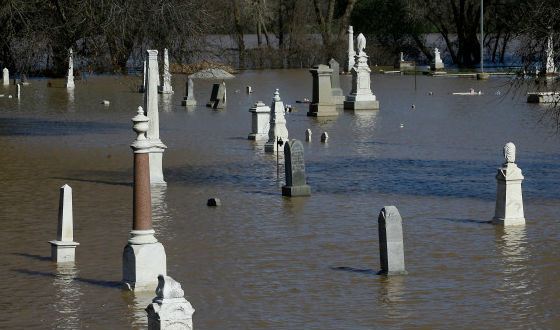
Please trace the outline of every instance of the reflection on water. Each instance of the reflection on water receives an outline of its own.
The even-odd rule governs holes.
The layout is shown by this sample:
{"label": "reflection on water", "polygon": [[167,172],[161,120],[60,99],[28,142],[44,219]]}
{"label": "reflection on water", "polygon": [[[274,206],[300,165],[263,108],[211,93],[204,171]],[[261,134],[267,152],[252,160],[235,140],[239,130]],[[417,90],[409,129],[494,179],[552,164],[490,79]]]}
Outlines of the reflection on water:
{"label": "reflection on water", "polygon": [[515,309],[517,316],[527,315],[534,308],[534,304],[530,299],[535,290],[530,288],[534,281],[534,275],[530,268],[530,263],[531,257],[530,252],[527,248],[528,245],[525,225],[519,226],[496,226],[496,234],[497,248],[501,255],[502,274],[501,275],[501,284],[498,288],[503,294],[504,305]]}
{"label": "reflection on water", "polygon": [[151,303],[153,298],[155,297],[155,293],[152,291],[132,292],[123,290],[122,295],[123,299],[128,307],[128,311],[127,315],[131,316],[131,324],[133,329],[146,329],[148,323],[147,318],[147,314],[145,310],[147,306]]}
{"label": "reflection on water", "polygon": [[54,278],[53,284],[56,289],[56,295],[54,301],[54,309],[58,314],[56,318],[56,329],[76,329],[80,328],[80,298],[81,294],[78,283],[73,280],[77,277],[78,271],[74,263],[60,263],[56,267],[57,272]]}
{"label": "reflection on water", "polygon": [[169,222],[172,220],[169,216],[168,208],[166,198],[167,185],[152,185],[150,189],[151,189],[152,208],[152,218],[154,230],[156,231],[156,235],[169,235],[173,236],[173,233],[168,232]]}
{"label": "reflection on water", "polygon": [[387,318],[396,320],[408,318],[410,313],[406,308],[405,300],[406,284],[407,276],[378,276],[377,278],[379,286],[379,294],[378,299],[381,306],[382,306]]}
{"label": "reflection on water", "polygon": [[68,112],[75,112],[75,108],[74,104],[75,100],[74,89],[66,89],[67,93],[68,107]]}

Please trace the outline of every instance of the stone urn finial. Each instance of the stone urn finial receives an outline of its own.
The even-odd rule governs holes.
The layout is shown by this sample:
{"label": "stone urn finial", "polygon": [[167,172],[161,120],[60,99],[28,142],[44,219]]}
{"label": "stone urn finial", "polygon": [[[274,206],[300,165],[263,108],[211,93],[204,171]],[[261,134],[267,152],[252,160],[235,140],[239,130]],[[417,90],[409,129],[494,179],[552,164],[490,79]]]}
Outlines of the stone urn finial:
{"label": "stone urn finial", "polygon": [[508,163],[515,163],[516,155],[516,149],[515,145],[511,142],[508,142],[504,147],[504,154],[505,162]]}
{"label": "stone urn finial", "polygon": [[136,132],[137,136],[136,140],[139,141],[146,140],[146,132],[148,131],[149,127],[149,119],[148,117],[144,115],[144,111],[142,107],[140,105],[138,108],[137,114],[136,116],[132,118],[133,124],[133,130]]}

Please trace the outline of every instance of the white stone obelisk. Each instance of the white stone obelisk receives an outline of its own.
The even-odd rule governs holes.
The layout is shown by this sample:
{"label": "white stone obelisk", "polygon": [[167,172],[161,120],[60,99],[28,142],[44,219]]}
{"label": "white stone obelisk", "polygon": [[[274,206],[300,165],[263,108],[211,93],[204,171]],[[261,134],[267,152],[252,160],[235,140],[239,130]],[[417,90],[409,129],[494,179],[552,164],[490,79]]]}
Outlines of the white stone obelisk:
{"label": "white stone obelisk", "polygon": [[147,50],[146,89],[144,95],[144,109],[147,116],[150,120],[149,129],[147,133],[147,137],[152,146],[150,150],[150,180],[151,184],[166,184],[163,174],[163,168],[162,164],[163,154],[166,148],[160,139],[159,132],[159,120],[158,97],[158,87],[159,75],[158,62],[157,58],[158,54],[158,50]]}
{"label": "white stone obelisk", "polygon": [[555,74],[556,69],[555,68],[554,58],[553,41],[553,36],[551,32],[548,37],[547,47],[546,52],[547,57],[546,68],[546,74],[549,75]]}
{"label": "white stone obelisk", "polygon": [[514,225],[524,225],[525,223],[521,184],[524,178],[521,169],[515,164],[516,152],[516,147],[512,142],[508,142],[504,148],[504,154],[505,162],[499,170],[496,176],[497,184],[497,192],[495,214],[493,221],[496,224],[501,224],[505,226]]}
{"label": "white stone obelisk", "polygon": [[51,247],[51,256],[52,260],[58,263],[67,262],[75,262],[75,250],[78,243],[73,241],[73,217],[72,194],[72,188],[66,184],[60,188],[60,191],[58,221],[57,236],[56,240],[50,241]]}
{"label": "white stone obelisk", "polygon": [[69,48],[68,66],[68,70],[66,86],[67,89],[74,89],[75,87],[74,79],[73,58],[73,52],[72,48]]}
{"label": "white stone obelisk", "polygon": [[173,92],[172,86],[171,83],[171,76],[169,66],[169,61],[168,50],[166,47],[164,50],[164,56],[163,77],[163,84],[160,91],[163,94],[172,94]]}
{"label": "white stone obelisk", "polygon": [[288,142],[288,131],[286,125],[286,121],[284,115],[284,105],[280,97],[278,88],[276,90],[273,99],[271,107],[270,124],[268,136],[269,138],[265,145],[265,152],[276,152],[277,150],[283,152],[283,148],[278,149],[278,141],[280,138],[284,142]]}
{"label": "white stone obelisk", "polygon": [[357,48],[358,52],[355,58],[355,64],[352,70],[352,89],[344,102],[344,109],[357,110],[379,110],[379,101],[376,100],[376,96],[372,93],[370,77],[371,70],[367,63],[368,56],[365,52],[366,42],[364,35],[360,33],[357,38]]}
{"label": "white stone obelisk", "polygon": [[5,86],[9,85],[9,70],[6,68],[4,68],[3,71],[3,85]]}
{"label": "white stone obelisk", "polygon": [[191,304],[184,297],[184,292],[180,283],[169,276],[158,275],[158,285],[155,291],[156,295],[151,304],[146,309],[148,320],[148,330],[167,330],[176,329],[193,330],[192,316],[195,311]]}
{"label": "white stone obelisk", "polygon": [[349,26],[348,29],[348,56],[345,71],[349,73],[350,73],[355,64],[355,56],[356,54],[354,48],[354,47],[353,27]]}

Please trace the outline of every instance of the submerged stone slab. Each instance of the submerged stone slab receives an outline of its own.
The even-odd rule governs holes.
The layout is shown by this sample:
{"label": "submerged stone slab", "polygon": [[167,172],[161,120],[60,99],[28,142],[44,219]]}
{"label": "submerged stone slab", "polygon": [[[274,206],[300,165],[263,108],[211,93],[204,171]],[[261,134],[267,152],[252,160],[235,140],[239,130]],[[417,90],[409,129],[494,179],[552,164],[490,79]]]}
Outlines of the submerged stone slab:
{"label": "submerged stone slab", "polygon": [[404,256],[404,248],[402,224],[402,219],[398,210],[395,206],[386,206],[379,212],[378,223],[379,241],[380,251],[381,269],[380,274],[393,275],[397,275],[406,274]]}

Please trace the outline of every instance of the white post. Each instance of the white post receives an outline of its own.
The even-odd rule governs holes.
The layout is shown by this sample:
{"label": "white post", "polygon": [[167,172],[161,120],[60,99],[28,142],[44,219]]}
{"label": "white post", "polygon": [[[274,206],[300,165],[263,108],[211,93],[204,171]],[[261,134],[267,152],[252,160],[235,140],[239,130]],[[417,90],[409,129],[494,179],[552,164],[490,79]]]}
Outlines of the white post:
{"label": "white post", "polygon": [[483,11],[483,0],[481,0],[481,15],[480,19],[481,33],[481,45],[480,53],[481,59],[480,65],[482,74],[484,71],[483,61],[484,53],[484,46],[483,44],[484,40],[483,21],[484,16]]}
{"label": "white post", "polygon": [[355,63],[355,55],[354,46],[353,27],[349,25],[348,32],[348,56],[347,63],[346,72],[351,72],[351,70]]}
{"label": "white post", "polygon": [[66,184],[60,188],[59,209],[58,218],[57,239],[49,242],[51,245],[51,256],[52,260],[58,263],[65,262],[75,262],[75,252],[76,246],[80,244],[73,241],[73,217],[72,194],[72,188]]}
{"label": "white post", "polygon": [[68,70],[67,81],[66,85],[67,89],[74,89],[75,87],[74,79],[73,64],[73,52],[72,48],[69,49],[68,66]]}
{"label": "white post", "polygon": [[4,68],[3,71],[3,85],[5,86],[9,85],[9,70],[6,68]]}
{"label": "white post", "polygon": [[165,184],[162,167],[163,151],[164,153],[166,147],[160,139],[159,132],[158,86],[159,76],[158,62],[157,59],[158,54],[158,50],[147,50],[147,59],[148,57],[146,73],[146,89],[144,95],[144,106],[145,112],[150,121],[147,137],[153,147],[150,150],[150,180],[151,184]]}

